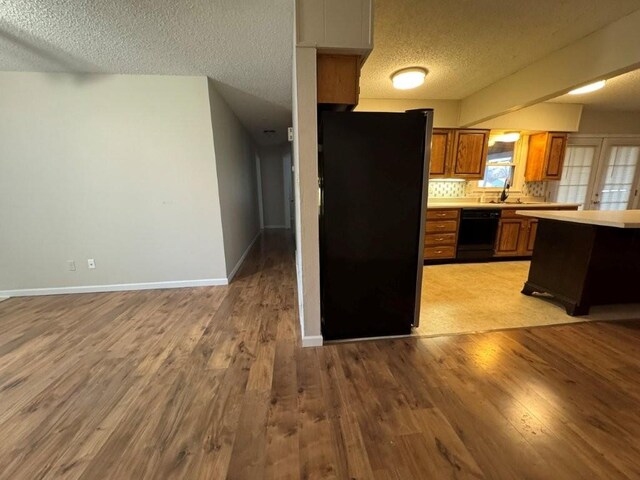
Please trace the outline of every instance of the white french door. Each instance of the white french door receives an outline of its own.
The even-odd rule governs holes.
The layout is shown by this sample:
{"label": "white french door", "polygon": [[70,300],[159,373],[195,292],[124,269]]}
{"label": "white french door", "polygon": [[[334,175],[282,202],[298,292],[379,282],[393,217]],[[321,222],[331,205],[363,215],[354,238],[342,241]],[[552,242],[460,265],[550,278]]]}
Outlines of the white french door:
{"label": "white french door", "polygon": [[551,185],[551,194],[555,201],[577,203],[583,204],[582,209],[619,210],[638,208],[638,192],[640,177],[640,138],[569,137],[561,180]]}
{"label": "white french door", "polygon": [[596,175],[597,165],[600,155],[602,144],[602,138],[570,138],[568,142],[563,166],[563,170],[560,182],[552,182],[551,189],[555,201],[566,203],[578,203],[582,205],[581,209],[589,209]]}
{"label": "white french door", "polygon": [[592,208],[602,210],[624,210],[634,208],[637,202],[638,188],[638,178],[640,158],[640,141],[636,139],[622,139],[608,138],[603,141],[602,154],[602,159],[598,167],[597,179],[591,200]]}

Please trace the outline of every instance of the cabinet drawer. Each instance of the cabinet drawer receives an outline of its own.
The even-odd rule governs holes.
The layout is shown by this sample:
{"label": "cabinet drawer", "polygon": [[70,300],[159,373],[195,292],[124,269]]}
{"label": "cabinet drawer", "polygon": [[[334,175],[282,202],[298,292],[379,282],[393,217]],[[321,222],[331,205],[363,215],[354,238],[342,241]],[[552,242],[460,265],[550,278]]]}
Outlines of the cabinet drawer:
{"label": "cabinet drawer", "polygon": [[455,258],[455,248],[452,246],[436,246],[432,247],[424,247],[424,259],[440,259]]}
{"label": "cabinet drawer", "polygon": [[434,234],[429,234],[425,235],[425,239],[424,244],[426,246],[451,245],[455,245],[456,239],[456,233],[444,233],[440,234],[436,233]]}
{"label": "cabinet drawer", "polygon": [[457,220],[450,220],[434,221],[430,220],[426,222],[426,233],[440,233],[438,232],[448,233],[452,232],[453,233],[457,232],[457,228],[458,224]]}
{"label": "cabinet drawer", "polygon": [[453,210],[427,210],[427,219],[431,220],[448,219],[457,219],[459,216],[459,212],[458,208]]}

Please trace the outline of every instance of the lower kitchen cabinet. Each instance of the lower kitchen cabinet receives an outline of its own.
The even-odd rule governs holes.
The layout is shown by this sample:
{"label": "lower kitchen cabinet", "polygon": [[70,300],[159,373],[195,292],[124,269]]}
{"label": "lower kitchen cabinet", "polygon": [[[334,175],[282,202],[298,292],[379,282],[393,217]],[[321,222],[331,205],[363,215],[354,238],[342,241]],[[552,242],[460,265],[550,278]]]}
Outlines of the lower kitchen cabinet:
{"label": "lower kitchen cabinet", "polygon": [[511,218],[507,218],[500,221],[496,244],[495,257],[518,256],[531,256],[535,242],[535,237],[537,229],[537,219],[530,220]]}
{"label": "lower kitchen cabinet", "polygon": [[460,209],[429,209],[427,213],[424,242],[424,260],[438,260],[455,259],[456,255],[456,248],[459,225],[459,221]]}
{"label": "lower kitchen cabinet", "polygon": [[537,231],[538,225],[538,219],[531,219],[527,222],[529,223],[527,232],[527,239],[526,246],[525,255],[530,256],[534,253],[533,252]]}
{"label": "lower kitchen cabinet", "polygon": [[[432,260],[436,263],[445,263],[441,261],[456,261],[461,212],[460,208],[427,209],[424,242],[424,260]],[[538,226],[538,219],[516,215],[517,207],[501,208],[501,216],[496,237],[494,257],[532,257]],[[578,207],[546,207],[542,205],[538,209],[551,210],[576,210]]]}

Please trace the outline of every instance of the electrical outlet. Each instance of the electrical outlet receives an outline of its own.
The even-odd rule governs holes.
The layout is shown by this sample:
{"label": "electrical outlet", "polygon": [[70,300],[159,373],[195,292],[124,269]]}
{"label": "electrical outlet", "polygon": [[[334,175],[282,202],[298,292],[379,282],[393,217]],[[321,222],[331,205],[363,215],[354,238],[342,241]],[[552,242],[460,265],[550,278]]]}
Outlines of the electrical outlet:
{"label": "electrical outlet", "polygon": [[69,260],[68,263],[68,270],[71,271],[76,271],[76,266],[75,261],[71,260]]}
{"label": "electrical outlet", "polygon": [[95,260],[93,259],[89,259],[87,260],[88,268],[91,269],[95,269],[96,267]]}

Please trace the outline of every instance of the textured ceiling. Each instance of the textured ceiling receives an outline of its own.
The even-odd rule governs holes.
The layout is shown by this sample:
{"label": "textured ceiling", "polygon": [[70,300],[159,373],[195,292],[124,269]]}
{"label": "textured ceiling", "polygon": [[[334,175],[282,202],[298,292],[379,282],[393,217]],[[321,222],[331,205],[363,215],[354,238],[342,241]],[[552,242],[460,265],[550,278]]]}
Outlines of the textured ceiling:
{"label": "textured ceiling", "polygon": [[[260,143],[276,143],[286,139],[286,127],[291,124],[291,74],[293,27],[293,2],[289,0],[24,0],[0,0],[0,71],[90,72],[140,74],[205,75],[215,80],[220,92]],[[279,134],[267,138],[262,131],[275,128]]]}
{"label": "textured ceiling", "polygon": [[[376,98],[461,99],[590,33],[640,8],[640,0],[460,0],[452,1],[430,0],[375,0],[374,50],[363,67],[361,81],[361,98]],[[393,89],[389,77],[396,70],[411,66],[423,66],[430,70],[424,85],[414,90],[402,91]]]}
{"label": "textured ceiling", "polygon": [[609,79],[603,89],[591,93],[580,95],[572,95],[566,94],[550,101],[552,102],[561,103],[571,103],[587,105],[594,110],[627,111],[640,111],[640,70],[635,70],[628,73]]}

